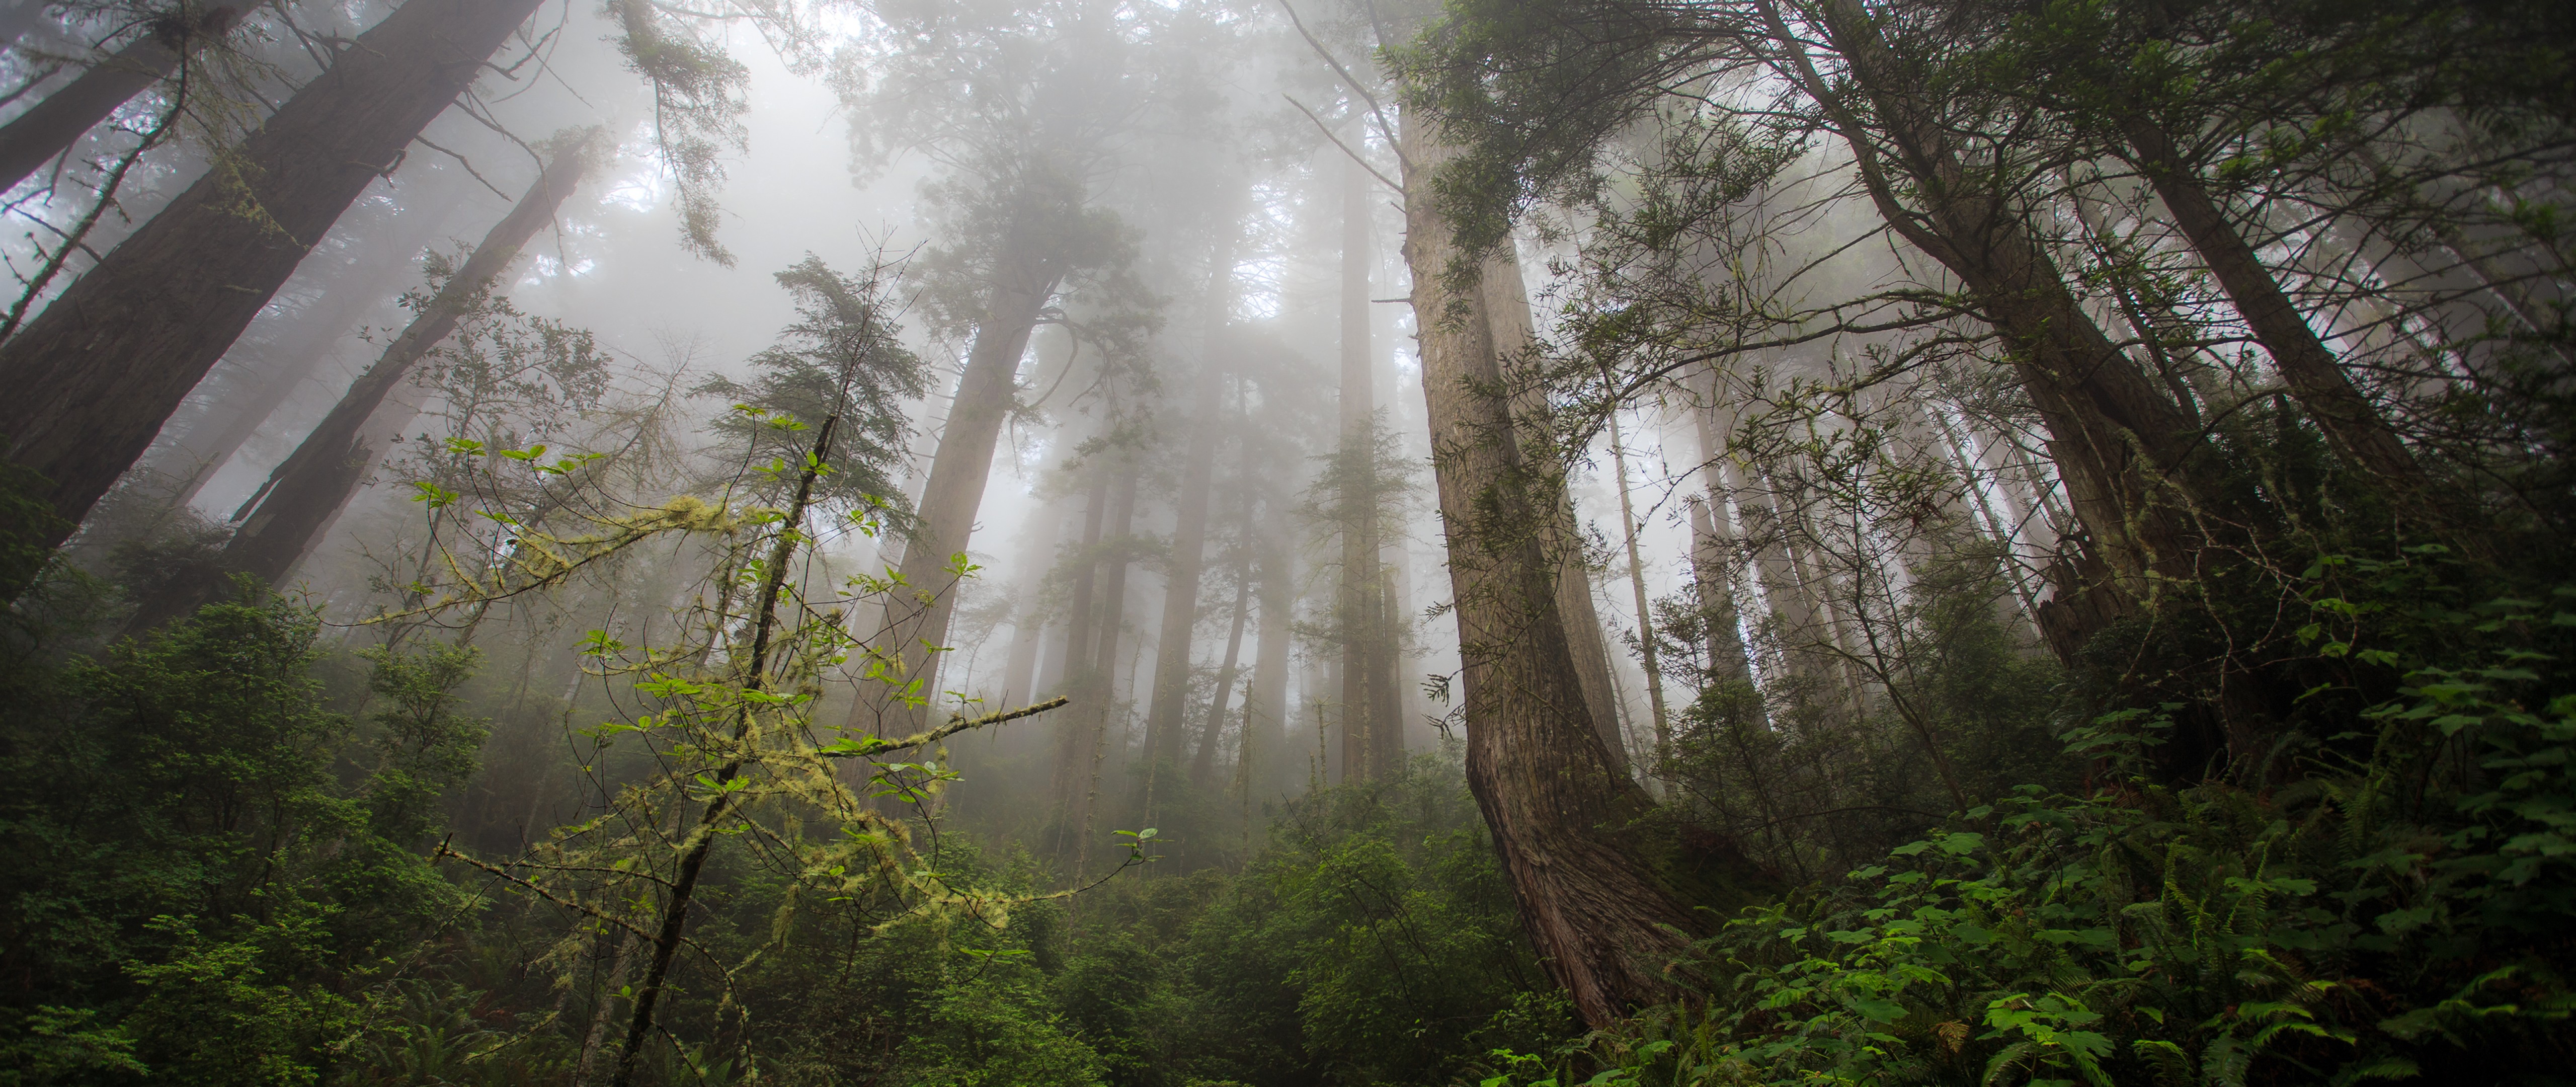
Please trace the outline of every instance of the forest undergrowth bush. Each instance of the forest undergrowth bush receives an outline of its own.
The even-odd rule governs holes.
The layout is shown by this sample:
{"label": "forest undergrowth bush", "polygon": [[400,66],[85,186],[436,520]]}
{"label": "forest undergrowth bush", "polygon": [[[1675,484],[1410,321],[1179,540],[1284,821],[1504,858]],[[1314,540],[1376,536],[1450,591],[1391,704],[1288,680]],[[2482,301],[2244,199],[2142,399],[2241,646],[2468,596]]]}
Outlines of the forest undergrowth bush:
{"label": "forest undergrowth bush", "polygon": [[2070,754],[2094,761],[2096,790],[2079,796],[2027,784],[1826,885],[1734,917],[1685,964],[1695,995],[1548,1056],[1498,1051],[1488,1084],[1958,1083],[1965,1084],[2564,1082],[2534,1070],[2570,1067],[2571,939],[2563,920],[2576,901],[2576,686],[2562,663],[2576,635],[2576,585],[2533,599],[2504,596],[2464,606],[2442,575],[2444,548],[2419,547],[2394,560],[2327,558],[2306,572],[2313,621],[2296,632],[2321,658],[2350,664],[2354,688],[2395,691],[2355,712],[2309,719],[2342,729],[2306,738],[2297,775],[2258,784],[2160,781],[2158,749],[2174,729],[2173,706],[2121,709],[2062,730]]}

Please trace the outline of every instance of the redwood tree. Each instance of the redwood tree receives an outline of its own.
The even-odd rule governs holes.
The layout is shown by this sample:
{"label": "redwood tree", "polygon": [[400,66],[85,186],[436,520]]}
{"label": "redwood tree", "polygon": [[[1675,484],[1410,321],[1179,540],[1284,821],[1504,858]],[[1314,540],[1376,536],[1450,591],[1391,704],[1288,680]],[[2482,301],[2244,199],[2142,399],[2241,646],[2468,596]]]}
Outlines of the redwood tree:
{"label": "redwood tree", "polygon": [[34,496],[51,504],[61,521],[38,532],[57,545],[148,446],[160,427],[340,216],[371,183],[398,167],[410,142],[474,80],[490,56],[537,6],[537,0],[411,0],[341,49],[330,67],[308,83],[240,146],[219,156],[216,167],[136,232],[0,349],[0,385],[20,391],[0,405],[0,425],[10,461],[46,480]]}

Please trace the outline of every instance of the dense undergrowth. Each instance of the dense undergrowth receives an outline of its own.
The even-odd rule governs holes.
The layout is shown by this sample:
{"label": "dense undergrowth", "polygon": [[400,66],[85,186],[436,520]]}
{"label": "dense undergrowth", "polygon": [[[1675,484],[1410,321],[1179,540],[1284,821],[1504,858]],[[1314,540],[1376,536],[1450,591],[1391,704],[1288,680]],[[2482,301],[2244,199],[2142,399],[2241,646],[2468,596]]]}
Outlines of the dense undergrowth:
{"label": "dense undergrowth", "polygon": [[[2066,787],[2024,783],[1943,821],[1874,818],[1779,856],[1857,861],[1852,871],[1728,919],[1675,968],[1695,997],[1587,1036],[1530,952],[1453,751],[1418,755],[1402,780],[1326,790],[1270,807],[1266,841],[1242,867],[1150,868],[1072,898],[1024,902],[1004,921],[930,913],[869,931],[808,922],[787,880],[720,849],[697,946],[647,1082],[976,1084],[2043,1083],[2539,1082],[2569,1061],[2568,915],[2576,895],[2576,698],[2559,663],[2576,637],[2576,590],[2463,604],[2439,547],[2393,560],[2329,560],[2308,572],[2309,649],[2350,679],[2314,700],[2387,691],[2330,735],[2290,736],[2268,777],[2177,781],[2163,772],[2177,706],[2113,710],[2058,729]],[[310,608],[251,592],[153,636],[84,653],[51,652],[26,612],[9,672],[5,829],[9,849],[7,1083],[500,1084],[572,1080],[598,1052],[625,968],[614,941],[469,869],[432,864],[491,723],[471,712],[473,654],[435,647],[408,654],[331,648]],[[946,875],[1006,894],[1046,887],[1046,866],[1016,846],[949,830],[937,858]],[[1674,776],[1719,789],[1722,744]]]}
{"label": "dense undergrowth", "polygon": [[1498,1054],[1512,1069],[1491,1083],[2159,1083],[2562,1083],[2572,1062],[2569,910],[2576,905],[2576,783],[2568,769],[2576,706],[2562,662],[2576,628],[2576,586],[2536,598],[2457,602],[2425,568],[2442,566],[2442,548],[2419,548],[2405,561],[2330,560],[2309,571],[2317,623],[2301,632],[2325,657],[2353,662],[2358,683],[2397,691],[2313,742],[2292,771],[2258,784],[2159,784],[2153,767],[2174,721],[2165,713],[2124,708],[2067,730],[2070,752],[2093,758],[2099,787],[2080,796],[2029,786],[1969,810],[1837,882],[1734,917],[1685,964],[1697,997],[1549,1055]]}

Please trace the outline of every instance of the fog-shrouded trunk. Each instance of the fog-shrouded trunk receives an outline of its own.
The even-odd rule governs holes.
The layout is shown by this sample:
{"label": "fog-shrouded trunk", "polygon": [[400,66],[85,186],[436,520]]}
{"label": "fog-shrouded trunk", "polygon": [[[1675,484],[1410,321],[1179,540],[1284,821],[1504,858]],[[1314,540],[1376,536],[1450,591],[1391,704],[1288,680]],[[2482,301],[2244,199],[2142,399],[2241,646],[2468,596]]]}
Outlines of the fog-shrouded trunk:
{"label": "fog-shrouded trunk", "polygon": [[591,167],[593,130],[562,142],[521,201],[489,232],[407,326],[234,517],[239,527],[225,548],[225,566],[274,584],[285,577],[325,532],[371,469],[384,437],[408,425],[414,412],[409,402],[387,402],[421,360],[452,333],[468,311],[498,283],[536,232],[551,222]]}
{"label": "fog-shrouded trunk", "polygon": [[[2109,577],[2082,584],[2092,615],[2116,614],[2155,593],[2149,570],[2177,579],[2191,576],[2201,542],[2194,516],[2228,516],[2233,506],[2209,480],[2211,448],[2183,412],[2085,313],[2056,264],[2005,194],[1982,182],[1920,96],[1926,94],[1883,40],[1871,15],[1853,0],[1824,0],[1815,25],[1848,66],[1851,92],[1860,97],[1894,149],[1893,164],[1914,181],[1896,179],[1856,111],[1817,73],[1771,0],[1756,4],[1787,59],[1783,74],[1825,106],[1827,116],[1852,148],[1865,190],[1895,231],[1959,277],[1982,317],[2002,334],[2017,376],[2047,427],[2049,450],[2090,538],[2107,561]],[[1900,203],[1900,187],[1919,201],[1919,210]]]}
{"label": "fog-shrouded trunk", "polygon": [[[1099,548],[1107,522],[1112,483],[1105,458],[1096,458],[1087,467],[1090,476],[1066,619],[1066,636],[1061,656],[1051,669],[1050,688],[1097,698],[1091,687],[1099,591]],[[1088,781],[1092,734],[1089,711],[1061,716],[1056,727],[1051,784],[1055,810],[1062,818],[1055,847],[1059,853],[1073,850]]]}
{"label": "fog-shrouded trunk", "polygon": [[[246,388],[233,390],[210,408],[162,460],[174,459],[180,482],[168,499],[173,507],[185,507],[284,404],[304,381],[314,376],[340,340],[351,334],[375,306],[390,303],[400,292],[395,285],[413,266],[410,258],[433,239],[446,221],[447,208],[394,216],[389,239],[359,247],[355,255],[324,278],[315,297],[304,308],[273,318],[288,325],[244,363]],[[245,346],[237,341],[231,354],[237,358]]]}
{"label": "fog-shrouded trunk", "polygon": [[1265,788],[1279,783],[1275,775],[1291,765],[1286,743],[1289,722],[1287,696],[1291,671],[1298,574],[1294,549],[1282,544],[1290,529],[1276,503],[1265,503],[1257,545],[1258,581],[1255,593],[1258,608],[1257,641],[1251,678],[1244,693],[1243,726],[1245,758],[1253,760],[1242,775],[1248,789]]}
{"label": "fog-shrouded trunk", "polygon": [[1071,778],[1079,788],[1067,808],[1069,825],[1076,832],[1076,878],[1083,874],[1098,827],[1100,778],[1107,762],[1111,719],[1117,712],[1115,694],[1124,629],[1127,582],[1134,548],[1133,534],[1141,468],[1134,450],[1122,448],[1105,453],[1102,468],[1113,476],[1097,561],[1101,563],[1088,660],[1076,656],[1072,664],[1082,672],[1068,684],[1077,699],[1089,697],[1088,707],[1070,715],[1076,724],[1078,745],[1069,763],[1058,772]]}
{"label": "fog-shrouded trunk", "polygon": [[1340,278],[1339,473],[1340,568],[1335,597],[1336,623],[1340,637],[1339,713],[1343,734],[1341,772],[1344,781],[1362,781],[1394,774],[1403,762],[1402,718],[1395,674],[1394,645],[1380,573],[1381,546],[1374,442],[1375,380],[1369,289],[1372,254],[1369,178],[1357,163],[1345,162],[1342,169]]}
{"label": "fog-shrouded trunk", "polygon": [[119,51],[98,61],[76,78],[0,128],[0,193],[14,188],[49,162],[74,146],[82,136],[113,114],[118,107],[174,72],[189,53],[223,37],[239,19],[241,4],[218,4],[193,13],[175,12],[152,21],[143,35]]}
{"label": "fog-shrouded trunk", "polygon": [[[1734,419],[1732,409],[1719,401],[1720,387],[1713,369],[1704,369],[1693,383],[1696,403],[1690,412],[1701,451],[1700,477],[1705,499],[1695,499],[1690,508],[1692,582],[1703,619],[1711,672],[1720,679],[1752,683],[1754,676],[1751,655],[1742,634],[1739,586],[1759,593],[1743,576],[1744,554],[1727,476]],[[1768,724],[1758,700],[1754,704],[1758,723]]]}
{"label": "fog-shrouded trunk", "polygon": [[1499,360],[1502,388],[1510,390],[1512,410],[1523,432],[1520,447],[1524,468],[1554,495],[1543,509],[1542,545],[1558,568],[1554,581],[1558,607],[1591,723],[1600,733],[1615,769],[1622,775],[1630,774],[1630,763],[1619,725],[1620,714],[1606,638],[1596,605],[1563,459],[1556,450],[1555,437],[1536,421],[1544,410],[1544,399],[1535,382],[1516,372],[1516,362],[1535,350],[1536,334],[1520,263],[1509,241],[1483,262],[1479,305],[1490,327],[1489,339]]}
{"label": "fog-shrouded trunk", "polygon": [[2336,457],[2402,495],[2422,497],[2427,483],[2411,455],[2326,346],[2210,192],[2162,126],[2139,112],[2127,111],[2119,124],[2133,154],[2133,161],[2275,365],[2286,386],[2315,423]]}
{"label": "fog-shrouded trunk", "polygon": [[[1053,262],[1029,251],[1014,235],[995,256],[985,307],[949,410],[898,569],[906,599],[887,609],[879,643],[894,646],[906,671],[935,702],[939,660],[955,609],[956,577],[949,572],[953,555],[965,551],[987,487],[1001,430],[1012,406],[1018,370],[1041,312],[1061,276]],[[864,701],[855,711],[849,725],[865,731],[913,732],[926,724],[931,706],[927,701],[907,721],[880,723]]]}
{"label": "fog-shrouded trunk", "polygon": [[1232,288],[1236,224],[1222,220],[1212,252],[1205,306],[1202,354],[1191,408],[1183,420],[1186,434],[1165,593],[1155,655],[1154,683],[1146,721],[1149,773],[1167,764],[1177,766],[1184,756],[1193,645],[1202,575],[1214,460],[1223,428],[1222,405],[1228,370],[1224,360],[1224,334],[1233,300]]}
{"label": "fog-shrouded trunk", "polygon": [[1582,688],[1559,604],[1562,563],[1548,553],[1545,526],[1558,522],[1553,481],[1522,460],[1523,437],[1506,393],[1492,325],[1482,311],[1493,291],[1452,285],[1461,255],[1431,191],[1432,176],[1456,152],[1414,120],[1404,130],[1407,233],[1403,251],[1411,269],[1439,505],[1445,532],[1461,652],[1468,783],[1498,848],[1526,930],[1541,958],[1587,1022],[1604,1028],[1638,1006],[1668,998],[1673,991],[1663,967],[1700,926],[1651,861],[1643,827],[1656,805],[1617,764]]}
{"label": "fog-shrouded trunk", "polygon": [[1047,627],[1039,606],[1046,569],[1071,517],[1059,501],[1049,501],[1032,515],[1022,543],[1021,565],[1022,573],[1013,620],[1014,631],[1007,658],[1001,692],[1003,710],[1027,704],[1036,698],[1037,669]]}
{"label": "fog-shrouded trunk", "polygon": [[340,216],[369,185],[398,166],[410,141],[476,79],[489,57],[537,6],[536,0],[411,0],[341,49],[330,68],[308,83],[235,151],[91,269],[0,349],[0,386],[19,391],[0,405],[0,424],[12,462],[47,481],[34,496],[52,505],[64,524],[41,533],[56,545],[150,444],[158,430]]}

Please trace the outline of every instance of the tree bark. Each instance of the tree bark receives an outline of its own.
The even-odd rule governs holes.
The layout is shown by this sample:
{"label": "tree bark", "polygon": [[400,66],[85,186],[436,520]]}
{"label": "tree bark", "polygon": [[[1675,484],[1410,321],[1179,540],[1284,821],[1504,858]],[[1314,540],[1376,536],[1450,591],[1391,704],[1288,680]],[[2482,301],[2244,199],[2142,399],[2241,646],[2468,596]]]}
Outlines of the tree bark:
{"label": "tree bark", "polygon": [[1205,331],[1198,386],[1187,420],[1189,438],[1185,448],[1156,654],[1153,689],[1147,716],[1147,758],[1156,770],[1165,763],[1177,766],[1184,757],[1192,646],[1197,619],[1214,460],[1222,427],[1223,392],[1229,367],[1225,366],[1223,337],[1232,303],[1231,289],[1236,227],[1230,217],[1220,226],[1221,240],[1214,246],[1206,298]]}
{"label": "tree bark", "polygon": [[1921,91],[1880,36],[1872,16],[1855,0],[1822,0],[1817,24],[1847,64],[1854,90],[1865,97],[1923,209],[1907,209],[1863,123],[1814,69],[1772,0],[1760,0],[1759,9],[1788,60],[1784,73],[1820,102],[1853,150],[1865,187],[1891,227],[1962,280],[1982,317],[2001,333],[2018,377],[2049,430],[2049,449],[2081,519],[2109,565],[2110,580],[2098,587],[2125,606],[2154,597],[2151,569],[2178,581],[2191,579],[2201,540],[2191,521],[2201,513],[2224,517],[2236,511],[2210,478],[2214,451],[2177,405],[2108,339],[2065,286],[2065,277],[2004,194],[1987,186],[1969,169],[1940,123],[1912,97]]}
{"label": "tree bark", "polygon": [[1375,493],[1375,373],[1369,290],[1372,257],[1370,179],[1358,163],[1344,162],[1341,190],[1339,437],[1340,564],[1335,595],[1336,626],[1340,641],[1339,712],[1343,738],[1341,773],[1344,781],[1366,781],[1391,775],[1402,767],[1403,741],[1394,672],[1393,650],[1380,571],[1379,495]]}
{"label": "tree bark", "polygon": [[[1243,715],[1244,745],[1254,762],[1242,775],[1248,789],[1275,784],[1276,778],[1265,779],[1264,770],[1276,771],[1294,764],[1285,761],[1288,726],[1287,692],[1292,664],[1293,623],[1297,573],[1294,550],[1281,544],[1290,532],[1274,501],[1266,511],[1264,530],[1256,534],[1260,577],[1256,592],[1259,614],[1253,672],[1245,694]],[[1267,768],[1258,761],[1263,758],[1276,759]]]}
{"label": "tree bark", "polygon": [[[922,690],[936,699],[938,665],[954,612],[956,580],[948,571],[952,555],[965,551],[988,483],[1001,429],[1012,406],[1018,370],[1041,311],[1061,277],[1053,262],[1030,253],[1015,237],[996,254],[991,292],[948,414],[899,567],[903,598],[887,607],[877,644],[897,646],[907,679],[919,679]],[[883,724],[864,700],[849,722],[852,728],[906,735],[928,724],[929,702],[912,712],[915,720]]]}
{"label": "tree bark", "polygon": [[[0,349],[0,386],[20,391],[0,405],[0,426],[11,461],[49,481],[38,493],[66,523],[77,522],[149,446],[159,428],[340,216],[373,181],[397,168],[407,145],[473,81],[489,57],[537,5],[537,0],[412,0],[360,36],[227,159],[108,255]],[[45,533],[58,545],[68,528]]]}
{"label": "tree bark", "polygon": [[1215,758],[1238,670],[1240,651],[1250,609],[1250,578],[1239,581],[1232,613],[1232,620],[1227,644],[1215,681],[1215,688],[1192,762],[1191,773],[1194,784],[1202,790],[1213,788],[1215,783]]}
{"label": "tree bark", "polygon": [[[411,267],[409,259],[433,238],[448,219],[447,211],[394,216],[394,238],[387,244],[360,247],[360,252],[324,277],[317,297],[297,312],[272,318],[288,325],[255,354],[255,361],[236,362],[242,369],[259,371],[256,389],[231,394],[207,413],[223,420],[218,430],[202,419],[176,446],[189,471],[169,499],[174,509],[189,505],[213,477],[323,363],[337,343],[379,304],[390,302],[399,291],[392,289],[396,278]],[[245,348],[238,340],[227,357],[238,357]]]}
{"label": "tree bark", "polygon": [[91,67],[26,112],[0,127],[0,193],[12,189],[76,144],[82,136],[113,114],[117,108],[177,69],[186,55],[224,36],[240,18],[235,4],[212,6],[193,18],[179,12],[155,20],[143,36]]}
{"label": "tree bark", "polygon": [[1484,288],[1452,289],[1460,256],[1430,188],[1433,174],[1457,153],[1417,122],[1405,125],[1406,242],[1421,339],[1424,389],[1461,646],[1468,782],[1500,852],[1525,927],[1552,976],[1568,990],[1586,1022],[1605,1028],[1635,1006],[1668,999],[1673,992],[1662,966],[1700,924],[1647,861],[1639,823],[1654,812],[1654,803],[1618,766],[1581,687],[1559,606],[1562,564],[1545,549],[1541,526],[1556,523],[1560,495],[1522,459],[1519,425],[1507,395]]}
{"label": "tree bark", "polygon": [[1638,527],[1629,490],[1628,470],[1615,410],[1608,421],[1626,554],[1630,565],[1630,581],[1636,608],[1642,669],[1648,690],[1655,740],[1656,774],[1663,774],[1662,762],[1669,753],[1671,733],[1661,674],[1658,664],[1656,638],[1637,536]]}
{"label": "tree bark", "polygon": [[522,200],[489,231],[467,259],[286,460],[274,469],[265,485],[233,515],[241,525],[225,547],[225,566],[275,584],[312,549],[362,482],[380,450],[369,429],[399,431],[414,414],[397,405],[383,427],[369,427],[370,418],[388,410],[387,397],[408,378],[415,365],[455,330],[465,314],[494,288],[540,228],[550,224],[591,167],[590,145],[600,130],[593,129],[559,147]]}
{"label": "tree bark", "polygon": [[1515,373],[1517,361],[1535,346],[1535,327],[1518,258],[1508,242],[1485,260],[1481,274],[1481,306],[1497,361],[1501,387],[1509,390],[1524,468],[1554,494],[1541,523],[1542,545],[1558,569],[1554,580],[1557,604],[1591,722],[1599,732],[1615,769],[1624,776],[1631,774],[1604,631],[1594,599],[1566,468],[1543,421],[1544,399],[1526,378]]}
{"label": "tree bark", "polygon": [[[1082,695],[1086,706],[1098,698],[1092,687],[1092,673],[1097,654],[1093,648],[1097,621],[1099,548],[1106,523],[1112,484],[1105,457],[1088,465],[1093,478],[1089,488],[1066,623],[1066,641],[1051,687]],[[1078,826],[1093,743],[1088,709],[1063,716],[1058,723],[1051,783],[1057,809],[1065,819],[1063,834],[1072,834]],[[1059,852],[1068,851],[1074,843],[1060,836],[1057,846]]]}
{"label": "tree bark", "polygon": [[2139,168],[2277,368],[2289,390],[2315,422],[2337,458],[2402,494],[2422,496],[2428,486],[2410,453],[2321,340],[2182,156],[2165,130],[2145,115],[2129,111],[2120,118],[2121,130],[2133,153],[2132,163]]}

